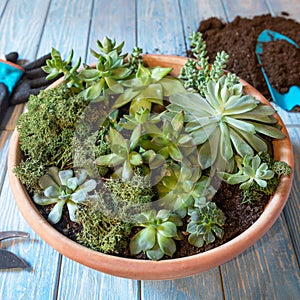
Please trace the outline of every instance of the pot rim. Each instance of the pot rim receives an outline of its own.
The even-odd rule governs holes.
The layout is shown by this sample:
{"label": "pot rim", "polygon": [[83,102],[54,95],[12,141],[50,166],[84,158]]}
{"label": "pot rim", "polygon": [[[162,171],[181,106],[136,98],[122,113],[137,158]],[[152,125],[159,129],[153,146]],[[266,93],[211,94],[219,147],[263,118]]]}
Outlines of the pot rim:
{"label": "pot rim", "polygon": [[[52,247],[65,256],[84,265],[99,271],[112,275],[130,279],[147,280],[161,280],[179,278],[190,276],[216,267],[234,258],[252,245],[266,233],[275,222],[279,216],[288,198],[292,184],[294,164],[294,160],[291,141],[286,128],[278,114],[276,112],[275,116],[278,120],[283,132],[287,137],[283,139],[273,141],[274,159],[284,161],[290,165],[292,169],[290,176],[282,176],[279,184],[275,193],[270,199],[263,212],[256,222],[242,233],[236,237],[222,245],[202,253],[180,258],[173,258],[160,261],[154,261],[120,257],[99,252],[88,248],[68,238],[56,230],[38,211],[21,182],[13,172],[13,168],[20,162],[21,156],[21,152],[19,142],[19,134],[15,128],[11,140],[8,159],[8,173],[11,186],[15,201],[24,218],[33,230],[45,241]],[[173,73],[178,73],[179,68],[186,62],[187,58],[178,56],[164,55],[156,55],[148,54],[143,56],[146,64],[159,65],[163,67],[173,65],[174,69]],[[265,104],[270,105],[268,101],[255,89],[243,80],[241,80],[246,92],[255,97]],[[49,87],[50,88],[64,80],[60,79]]]}

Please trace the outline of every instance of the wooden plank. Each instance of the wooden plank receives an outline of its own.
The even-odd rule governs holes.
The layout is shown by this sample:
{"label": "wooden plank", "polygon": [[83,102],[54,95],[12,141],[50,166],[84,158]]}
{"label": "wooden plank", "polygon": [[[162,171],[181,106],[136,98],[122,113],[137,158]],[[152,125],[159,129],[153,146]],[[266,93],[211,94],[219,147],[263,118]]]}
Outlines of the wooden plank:
{"label": "wooden plank", "polygon": [[6,131],[0,131],[0,194],[2,189],[7,169],[7,157],[9,144],[11,136],[11,133],[9,133]]}
{"label": "wooden plank", "polygon": [[0,130],[7,130],[11,131],[15,129],[17,122],[18,119],[20,115],[23,111],[25,105],[23,104],[17,104],[19,105],[9,106],[7,111],[3,119],[0,124]]}
{"label": "wooden plank", "polygon": [[196,275],[187,278],[165,281],[142,281],[142,293],[141,295],[143,300],[158,300],[162,299],[166,300],[181,299],[199,299],[203,300],[218,299],[223,299],[222,285],[220,275],[219,268],[215,268],[215,269]]}
{"label": "wooden plank", "polygon": [[197,30],[201,21],[208,18],[213,17],[217,17],[225,22],[227,21],[223,6],[221,1],[217,1],[211,0],[213,1],[201,0],[190,0],[188,1],[184,0],[180,0],[180,5],[182,17],[183,27],[187,47],[189,50],[189,42],[188,38],[190,33]]}
{"label": "wooden plank", "polygon": [[1,18],[1,17],[4,11],[7,4],[8,0],[4,1],[1,1],[0,4],[0,20]]}
{"label": "wooden plank", "polygon": [[35,57],[39,43],[44,23],[42,23],[47,13],[47,11],[50,0],[31,0],[29,6],[27,0],[10,0],[7,5],[3,15],[0,21],[1,35],[0,53],[8,53],[12,51],[18,51],[20,55],[20,58],[25,58],[32,61]]}
{"label": "wooden plank", "polygon": [[300,225],[300,204],[299,200],[300,188],[300,126],[298,127],[288,127],[288,130],[293,146],[295,162],[294,171],[294,178],[291,193],[287,203],[284,210],[285,215],[295,250],[296,254],[300,263],[300,235],[299,231]]}
{"label": "wooden plank", "polygon": [[74,49],[74,61],[78,59],[81,56],[84,61],[85,58],[89,32],[89,25],[91,17],[92,6],[93,0],[85,0],[69,1],[53,0],[51,3],[46,21],[44,30],[39,47],[38,55],[39,57],[50,52],[52,47],[53,47],[60,51],[63,57],[66,58],[72,49]]}
{"label": "wooden plank", "polygon": [[263,238],[237,258],[221,266],[222,275],[224,286],[225,299],[245,299],[249,300],[264,299],[300,299],[300,271],[284,217],[282,214],[274,225]]}
{"label": "wooden plank", "polygon": [[0,212],[1,216],[0,227],[0,231],[13,230],[25,231],[30,233],[30,239],[10,239],[1,242],[1,248],[11,251],[26,261],[31,267],[25,270],[0,270],[0,283],[1,299],[37,299],[50,300],[54,299],[56,282],[57,268],[59,261],[59,254],[51,248],[33,232],[24,220],[17,208],[10,190],[8,176],[6,176],[4,182],[2,191],[0,197]]}
{"label": "wooden plank", "polygon": [[[109,1],[101,0],[95,2],[93,9],[93,13],[91,25],[90,41],[89,48],[97,50],[96,43],[97,39],[98,40],[102,41],[105,36],[115,39],[117,43],[122,43],[120,42],[125,41],[124,52],[131,52],[132,48],[136,45],[136,39],[135,35],[136,29],[136,14],[135,1],[129,0],[111,0]],[[89,51],[87,58],[87,62],[90,63],[95,62],[96,58],[92,56]]]}
{"label": "wooden plank", "polygon": [[132,300],[139,299],[140,290],[138,281],[125,279],[108,275],[91,269],[64,257],[62,264],[61,272],[60,276],[61,280],[59,286],[58,295],[58,299],[95,300],[101,299],[122,300]]}
{"label": "wooden plank", "polygon": [[291,18],[295,20],[300,21],[300,4],[299,0],[288,0],[290,1],[282,0],[265,0],[265,1],[269,8],[273,16],[279,16],[283,13],[281,12],[286,12],[289,14],[289,18]]}
{"label": "wooden plank", "polygon": [[289,126],[290,125],[300,124],[300,114],[299,112],[295,112],[287,111],[283,109],[276,104],[272,101],[271,104],[275,109],[281,118],[285,125]]}
{"label": "wooden plank", "polygon": [[179,6],[177,1],[167,0],[163,1],[155,0],[141,0],[137,2],[137,41],[139,46],[143,49],[145,53],[179,55],[186,56],[186,48],[184,39]]}
{"label": "wooden plank", "polygon": [[254,16],[269,13],[269,10],[267,6],[264,1],[247,1],[227,0],[223,0],[225,12],[228,20],[230,22],[237,16],[246,17],[250,18]]}

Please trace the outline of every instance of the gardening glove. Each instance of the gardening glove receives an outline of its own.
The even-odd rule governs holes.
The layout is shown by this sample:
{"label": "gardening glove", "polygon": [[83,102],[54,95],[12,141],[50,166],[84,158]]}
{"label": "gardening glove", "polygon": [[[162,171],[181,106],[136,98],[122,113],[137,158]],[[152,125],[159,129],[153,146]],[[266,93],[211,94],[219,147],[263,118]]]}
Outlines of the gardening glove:
{"label": "gardening glove", "polygon": [[46,80],[47,73],[44,72],[41,67],[46,64],[46,60],[52,58],[50,53],[30,63],[21,66],[17,64],[18,56],[18,52],[11,52],[5,56],[5,60],[0,60],[0,113],[4,114],[6,110],[9,105],[14,105],[20,103],[26,102],[28,99],[30,94],[37,95],[41,89],[42,90],[46,88],[58,78],[51,80]]}

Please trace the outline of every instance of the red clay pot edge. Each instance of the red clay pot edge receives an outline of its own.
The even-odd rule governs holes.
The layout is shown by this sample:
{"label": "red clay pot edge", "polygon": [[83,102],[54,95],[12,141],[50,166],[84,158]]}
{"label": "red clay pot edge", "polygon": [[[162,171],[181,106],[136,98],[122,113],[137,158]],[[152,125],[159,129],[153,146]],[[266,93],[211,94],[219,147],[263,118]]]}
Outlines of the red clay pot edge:
{"label": "red clay pot edge", "polygon": [[[267,232],[279,216],[287,200],[292,184],[292,175],[283,177],[278,187],[275,195],[271,198],[262,215],[255,223],[244,232],[237,237],[222,245],[209,251],[188,257],[164,260],[159,262],[124,258],[105,254],[91,250],[75,242],[64,236],[54,229],[40,214],[29,197],[24,187],[12,171],[14,167],[19,163],[20,159],[19,136],[16,130],[13,134],[9,150],[8,165],[9,178],[11,183],[13,193],[16,203],[25,219],[35,232],[52,247],[65,256],[89,267],[112,275],[131,279],[156,280],[180,278],[203,272],[218,266],[237,256],[253,244]],[[292,148],[291,142],[286,129],[280,117],[276,113],[276,117],[283,128],[283,131],[287,137],[281,140],[274,140],[273,145],[275,154],[275,158],[285,161],[293,168],[294,164]],[[169,66],[175,66],[173,74],[178,73],[179,68],[184,64],[187,58],[174,56],[148,55],[144,55],[144,61],[152,65]],[[242,80],[241,80],[247,92],[269,105],[269,102],[257,91]],[[59,82],[64,81],[60,78]],[[163,56],[164,61],[161,60]]]}

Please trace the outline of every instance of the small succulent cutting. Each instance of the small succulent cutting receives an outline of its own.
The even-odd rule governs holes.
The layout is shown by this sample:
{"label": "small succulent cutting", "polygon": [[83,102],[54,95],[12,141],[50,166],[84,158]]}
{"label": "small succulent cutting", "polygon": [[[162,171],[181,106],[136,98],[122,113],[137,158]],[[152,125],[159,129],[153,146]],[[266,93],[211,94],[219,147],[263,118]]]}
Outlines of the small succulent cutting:
{"label": "small succulent cutting", "polygon": [[56,167],[50,167],[45,174],[39,179],[39,184],[44,193],[35,193],[33,199],[36,204],[43,205],[47,205],[56,203],[51,210],[48,216],[48,221],[53,224],[56,224],[61,218],[64,205],[67,204],[70,220],[76,222],[76,218],[75,213],[79,204],[86,200],[89,192],[95,190],[96,186],[96,181],[92,179],[86,181],[87,175],[85,170],[79,170],[75,171],[75,177],[73,170],[65,170],[61,171]]}
{"label": "small succulent cutting", "polygon": [[226,218],[224,214],[221,210],[217,208],[216,204],[212,202],[207,202],[206,204],[200,207],[196,207],[189,210],[189,215],[191,216],[190,221],[187,227],[187,232],[190,233],[188,240],[191,245],[198,247],[202,247],[205,243],[207,244],[215,242],[215,236],[221,239],[225,231],[221,228],[224,226]]}
{"label": "small succulent cutting", "polygon": [[155,210],[151,210],[137,216],[137,222],[136,226],[143,227],[131,240],[129,245],[131,254],[138,254],[142,251],[146,253],[147,257],[152,260],[159,260],[165,255],[172,257],[176,250],[176,245],[173,239],[177,240],[182,239],[181,234],[177,227],[183,226],[182,220],[176,214],[172,214],[167,210],[161,210],[157,212],[157,214]]}

